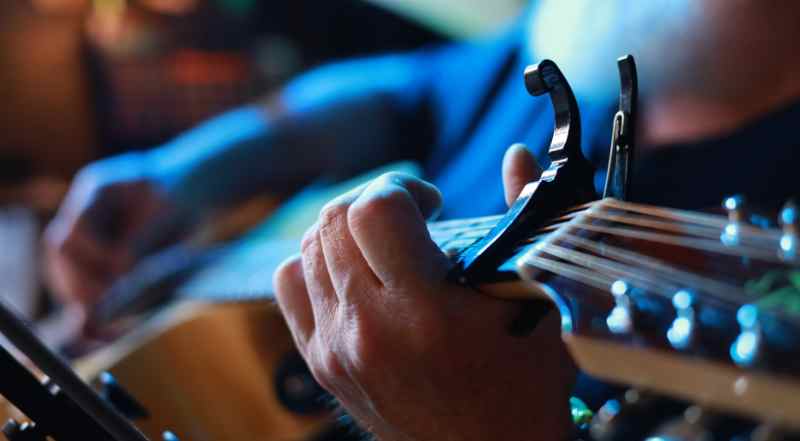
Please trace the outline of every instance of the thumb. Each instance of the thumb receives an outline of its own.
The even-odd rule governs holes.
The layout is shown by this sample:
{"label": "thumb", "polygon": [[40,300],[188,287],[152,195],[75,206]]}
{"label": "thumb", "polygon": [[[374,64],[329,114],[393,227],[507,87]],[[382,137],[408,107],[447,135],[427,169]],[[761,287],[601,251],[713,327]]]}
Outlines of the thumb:
{"label": "thumb", "polygon": [[542,171],[532,154],[524,144],[513,144],[506,152],[503,159],[502,171],[505,197],[506,202],[509,206],[514,202],[525,185],[538,179],[541,175]]}

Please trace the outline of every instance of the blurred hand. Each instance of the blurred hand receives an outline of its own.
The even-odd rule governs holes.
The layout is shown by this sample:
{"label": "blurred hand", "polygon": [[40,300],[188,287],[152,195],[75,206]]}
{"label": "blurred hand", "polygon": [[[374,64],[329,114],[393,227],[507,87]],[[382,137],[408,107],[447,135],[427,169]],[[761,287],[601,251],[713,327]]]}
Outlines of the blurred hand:
{"label": "blurred hand", "polygon": [[[529,336],[512,336],[507,328],[520,314],[520,304],[493,299],[469,288],[449,283],[446,278],[450,262],[429,237],[425,221],[440,205],[440,195],[432,185],[405,175],[388,174],[329,203],[302,242],[302,256],[286,261],[274,276],[277,298],[300,351],[318,382],[335,396],[359,423],[384,441],[401,440],[426,441],[508,439],[566,439],[571,427],[568,400],[576,372],[560,337],[560,319],[552,310]],[[525,183],[536,178],[535,162],[525,148],[513,147],[507,152],[503,169],[508,199],[513,199]]]}
{"label": "blurred hand", "polygon": [[153,177],[149,175],[145,154],[126,154],[90,164],[78,173],[56,216],[46,229],[44,238],[47,280],[56,295],[68,305],[78,305],[87,308],[93,305],[117,277],[131,268],[139,256],[137,250],[144,235],[155,219],[164,219],[172,215],[174,210],[169,198]]}

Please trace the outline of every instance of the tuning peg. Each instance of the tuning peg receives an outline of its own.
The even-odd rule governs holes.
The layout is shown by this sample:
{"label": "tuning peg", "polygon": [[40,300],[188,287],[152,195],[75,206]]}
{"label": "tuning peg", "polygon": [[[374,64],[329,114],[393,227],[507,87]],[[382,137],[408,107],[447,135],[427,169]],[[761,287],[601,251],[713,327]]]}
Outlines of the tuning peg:
{"label": "tuning peg", "polygon": [[798,236],[800,229],[798,226],[798,207],[794,201],[790,200],[785,204],[780,213],[779,218],[779,222],[782,228],[782,233],[779,244],[780,248],[779,253],[780,258],[785,261],[795,261],[798,257]]}
{"label": "tuning peg", "polygon": [[732,359],[737,365],[744,366],[752,366],[758,360],[760,352],[762,339],[761,325],[759,317],[760,313],[757,307],[751,304],[747,304],[739,308],[737,312],[737,321],[741,329],[740,333],[730,348],[730,354]]}
{"label": "tuning peg", "polygon": [[730,246],[734,246],[739,244],[740,236],[740,225],[746,221],[747,214],[745,207],[745,201],[744,197],[739,195],[729,197],[724,200],[723,205],[728,217],[728,223],[724,228],[720,238],[723,244]]}
{"label": "tuning peg", "polygon": [[46,441],[47,439],[46,435],[33,423],[28,422],[20,423],[15,420],[9,419],[2,428],[2,432],[9,441]]}
{"label": "tuning peg", "polygon": [[622,280],[617,280],[611,286],[610,291],[614,298],[616,304],[606,319],[606,323],[610,331],[615,334],[625,334],[631,332],[634,326],[634,304],[630,296],[632,290],[628,283]]}
{"label": "tuning peg", "polygon": [[676,317],[673,322],[667,333],[667,339],[674,348],[679,349],[685,349],[691,344],[696,326],[695,322],[694,295],[687,290],[680,290],[672,296],[672,303],[676,311]]}

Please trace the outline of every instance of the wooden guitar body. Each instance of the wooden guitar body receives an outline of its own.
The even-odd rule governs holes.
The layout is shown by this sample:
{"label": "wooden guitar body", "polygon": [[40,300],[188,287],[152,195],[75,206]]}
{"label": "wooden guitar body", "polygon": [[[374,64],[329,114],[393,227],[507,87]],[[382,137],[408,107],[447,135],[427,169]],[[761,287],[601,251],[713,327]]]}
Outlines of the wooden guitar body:
{"label": "wooden guitar body", "polygon": [[[115,304],[123,318],[123,327],[131,330],[122,337],[76,361],[74,367],[84,379],[96,384],[102,372],[110,372],[123,387],[147,412],[149,416],[132,420],[152,440],[160,439],[163,431],[170,430],[183,440],[197,441],[254,440],[300,441],[313,439],[331,425],[333,418],[326,402],[318,398],[321,392],[294,349],[294,343],[276,304],[271,299],[271,278],[276,265],[299,249],[299,236],[316,218],[317,214],[326,201],[390,170],[419,175],[419,167],[410,163],[396,163],[335,185],[314,185],[273,212],[266,221],[229,246],[214,259],[205,259],[175,286],[152,277],[149,268],[159,265],[158,256],[142,263],[143,271],[134,270],[123,282],[136,291],[134,297],[151,296],[176,299],[140,317],[123,317],[131,311],[123,301]],[[235,213],[227,214],[234,219],[203,226],[201,243],[229,235],[232,225],[246,225],[242,211],[261,216],[266,210],[251,202]]]}
{"label": "wooden guitar body", "polygon": [[290,411],[279,399],[280,380],[278,371],[295,356],[292,339],[275,304],[269,301],[248,302],[212,305],[199,302],[183,302],[162,311],[115,344],[78,361],[75,367],[86,380],[96,380],[103,371],[110,371],[123,386],[148,411],[148,417],[133,421],[150,439],[160,439],[162,431],[169,429],[183,439],[196,441],[262,439],[281,441],[310,440],[330,422],[329,412],[319,411],[305,414]]}

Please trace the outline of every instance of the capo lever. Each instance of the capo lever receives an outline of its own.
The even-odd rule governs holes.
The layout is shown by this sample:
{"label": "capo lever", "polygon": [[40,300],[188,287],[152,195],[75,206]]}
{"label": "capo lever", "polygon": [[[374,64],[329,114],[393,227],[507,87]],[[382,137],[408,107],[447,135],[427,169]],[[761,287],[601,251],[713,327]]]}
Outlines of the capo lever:
{"label": "capo lever", "polygon": [[548,93],[555,111],[555,127],[548,153],[550,164],[538,181],[527,184],[518,198],[506,214],[487,235],[466,249],[458,258],[450,276],[459,282],[468,283],[491,278],[500,264],[512,254],[515,246],[528,237],[531,232],[565,209],[595,199],[592,167],[581,153],[581,134],[579,110],[575,97],[567,81],[555,63],[549,60],[544,60],[535,66],[529,66],[525,71],[525,86],[531,95],[537,96]]}
{"label": "capo lever", "polygon": [[610,197],[627,201],[631,184],[632,166],[635,151],[634,144],[635,140],[638,92],[638,82],[635,62],[632,55],[627,55],[617,60],[621,85],[619,100],[619,108],[614,117],[608,166],[603,195],[604,198]]}

